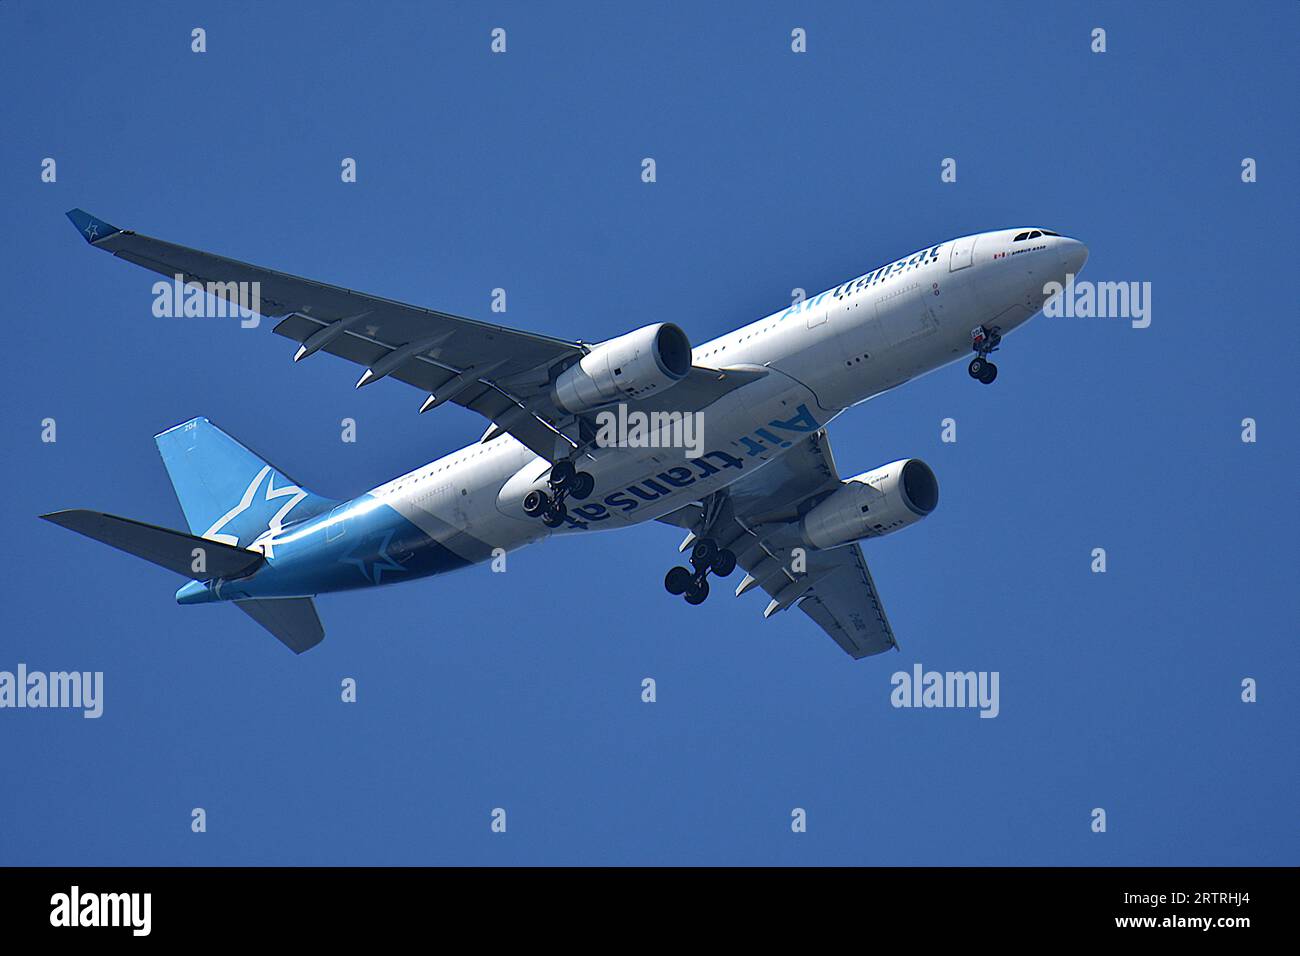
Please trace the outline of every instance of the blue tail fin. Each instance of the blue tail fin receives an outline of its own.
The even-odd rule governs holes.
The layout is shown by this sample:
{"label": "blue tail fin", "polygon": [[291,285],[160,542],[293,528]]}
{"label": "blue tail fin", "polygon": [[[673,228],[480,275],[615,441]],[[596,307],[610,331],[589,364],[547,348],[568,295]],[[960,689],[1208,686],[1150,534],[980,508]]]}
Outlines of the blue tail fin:
{"label": "blue tail fin", "polygon": [[332,508],[338,502],[312,494],[201,416],[159,434],[155,439],[192,534],[245,549],[263,536]]}

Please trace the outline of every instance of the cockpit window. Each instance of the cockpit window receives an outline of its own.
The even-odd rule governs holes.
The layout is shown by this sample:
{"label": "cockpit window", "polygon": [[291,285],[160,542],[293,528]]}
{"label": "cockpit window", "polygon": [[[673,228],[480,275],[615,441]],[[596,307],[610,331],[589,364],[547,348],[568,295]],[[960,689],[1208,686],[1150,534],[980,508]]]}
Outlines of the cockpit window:
{"label": "cockpit window", "polygon": [[1042,235],[1046,236],[1059,237],[1060,234],[1056,232],[1043,229],[1045,230],[1041,230]]}
{"label": "cockpit window", "polygon": [[1028,238],[1031,239],[1039,238],[1043,235],[1042,231],[1038,230],[1034,230],[1029,234]]}
{"label": "cockpit window", "polygon": [[1018,242],[1026,240],[1030,236],[1029,232],[1023,232],[1015,236],[1012,242]]}

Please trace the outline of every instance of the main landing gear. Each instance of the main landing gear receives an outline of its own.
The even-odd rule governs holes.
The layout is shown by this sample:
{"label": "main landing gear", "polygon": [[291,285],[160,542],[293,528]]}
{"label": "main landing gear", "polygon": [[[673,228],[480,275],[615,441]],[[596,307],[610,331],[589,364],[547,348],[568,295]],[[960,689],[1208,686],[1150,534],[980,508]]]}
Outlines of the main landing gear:
{"label": "main landing gear", "polygon": [[595,482],[591,473],[579,471],[571,460],[563,459],[553,465],[548,476],[549,493],[536,490],[529,492],[523,502],[523,510],[531,517],[541,517],[543,524],[550,528],[560,527],[567,515],[565,500],[569,497],[579,501],[587,499],[594,490]]}
{"label": "main landing gear", "polygon": [[736,556],[732,551],[719,547],[716,541],[710,538],[702,538],[695,543],[692,549],[690,560],[693,570],[680,566],[672,567],[665,576],[665,587],[670,594],[683,595],[688,604],[699,605],[708,597],[709,591],[707,575],[711,572],[721,577],[728,577],[736,568]]}
{"label": "main landing gear", "polygon": [[978,356],[970,361],[968,371],[971,377],[986,385],[990,384],[996,379],[998,372],[997,366],[985,358],[988,354],[998,349],[1001,341],[1001,336],[996,326],[991,330],[982,325],[972,331],[972,348]]}

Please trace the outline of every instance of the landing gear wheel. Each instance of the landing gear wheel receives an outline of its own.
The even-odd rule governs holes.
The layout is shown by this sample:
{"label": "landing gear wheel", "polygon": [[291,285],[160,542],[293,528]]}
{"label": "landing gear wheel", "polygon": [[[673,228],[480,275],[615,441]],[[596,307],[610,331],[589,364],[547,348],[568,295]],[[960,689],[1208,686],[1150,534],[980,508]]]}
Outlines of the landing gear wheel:
{"label": "landing gear wheel", "polygon": [[693,571],[681,566],[672,568],[665,577],[665,587],[672,594],[684,594],[687,604],[700,605],[709,595],[708,574],[713,573],[725,578],[734,571],[737,564],[735,553],[725,548],[720,548],[716,539],[702,536],[696,540],[691,550],[690,561]]}
{"label": "landing gear wheel", "polygon": [[571,485],[577,473],[576,467],[572,461],[564,459],[554,463],[549,473],[549,481],[553,488],[558,489],[566,488]]}
{"label": "landing gear wheel", "polygon": [[526,515],[530,517],[537,517],[542,515],[546,512],[550,505],[550,498],[543,492],[535,490],[528,493],[523,502],[523,509]]}
{"label": "landing gear wheel", "polygon": [[594,477],[589,473],[579,471],[570,482],[569,495],[579,501],[587,499],[594,492],[595,482]]}
{"label": "landing gear wheel", "polygon": [[691,562],[699,571],[708,567],[714,559],[718,551],[716,543],[712,539],[704,538],[696,541],[691,554]]}
{"label": "landing gear wheel", "polygon": [[731,551],[727,549],[720,549],[715,555],[711,563],[711,572],[720,577],[727,577],[734,571],[737,563],[735,554]]}
{"label": "landing gear wheel", "polygon": [[664,583],[666,589],[670,594],[679,595],[686,593],[693,583],[693,575],[686,567],[677,566],[670,569],[665,576]]}
{"label": "landing gear wheel", "polygon": [[707,580],[703,577],[699,577],[692,580],[690,587],[685,591],[685,599],[688,604],[695,606],[702,604],[709,594],[709,585]]}
{"label": "landing gear wheel", "polygon": [[563,524],[568,514],[567,509],[561,500],[552,500],[543,515],[542,520],[543,524],[550,528],[555,528]]}
{"label": "landing gear wheel", "polygon": [[972,348],[976,353],[977,357],[971,360],[968,366],[970,376],[984,384],[991,384],[997,375],[997,367],[987,360],[986,356],[1000,347],[1001,335],[998,328],[989,329],[982,325],[972,331]]}

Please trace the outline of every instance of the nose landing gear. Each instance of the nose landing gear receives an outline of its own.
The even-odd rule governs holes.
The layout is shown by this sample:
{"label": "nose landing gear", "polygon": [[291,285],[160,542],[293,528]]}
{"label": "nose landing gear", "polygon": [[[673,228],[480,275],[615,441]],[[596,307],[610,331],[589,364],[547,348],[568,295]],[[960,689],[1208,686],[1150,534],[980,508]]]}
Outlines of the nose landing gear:
{"label": "nose landing gear", "polygon": [[989,329],[982,325],[972,331],[971,348],[977,353],[977,357],[971,360],[968,366],[970,376],[985,385],[990,384],[996,379],[998,372],[997,366],[986,359],[987,355],[998,349],[1002,338],[997,328]]}
{"label": "nose landing gear", "polygon": [[732,551],[719,547],[713,538],[701,538],[692,549],[690,560],[693,570],[680,566],[672,567],[665,576],[665,588],[670,594],[683,595],[688,604],[699,605],[708,597],[709,589],[707,575],[711,572],[721,577],[728,577],[736,568],[736,556]]}
{"label": "nose landing gear", "polygon": [[594,492],[595,481],[590,473],[579,471],[571,460],[563,459],[553,465],[548,476],[549,493],[535,490],[528,493],[523,502],[523,511],[531,517],[540,517],[544,525],[550,528],[560,527],[567,516],[566,498],[571,497],[581,502]]}

